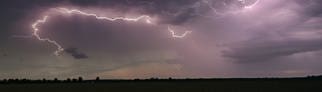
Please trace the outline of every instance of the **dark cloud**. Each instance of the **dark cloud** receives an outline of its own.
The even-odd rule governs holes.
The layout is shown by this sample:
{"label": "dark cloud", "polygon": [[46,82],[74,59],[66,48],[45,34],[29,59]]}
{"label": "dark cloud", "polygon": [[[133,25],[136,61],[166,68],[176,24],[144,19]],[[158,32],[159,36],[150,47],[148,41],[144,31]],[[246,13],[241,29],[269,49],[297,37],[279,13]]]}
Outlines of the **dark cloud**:
{"label": "dark cloud", "polygon": [[79,52],[77,48],[68,48],[64,50],[65,52],[69,54],[76,59],[87,59],[88,57],[85,53]]}
{"label": "dark cloud", "polygon": [[84,6],[89,7],[89,6],[105,8],[114,9],[120,11],[125,12],[133,10],[138,10],[143,14],[145,14],[153,16],[157,16],[163,19],[159,22],[161,23],[170,24],[180,25],[196,17],[196,12],[197,14],[196,9],[193,5],[201,1],[197,0],[161,0],[163,1],[157,0],[70,0],[71,5],[80,6]]}
{"label": "dark cloud", "polygon": [[304,0],[306,1],[300,0],[295,0],[296,3],[302,6],[300,10],[302,14],[304,14],[314,16],[319,16],[322,12],[321,7],[322,9],[321,3],[322,5],[322,1],[318,0]]}
{"label": "dark cloud", "polygon": [[265,61],[279,57],[287,56],[299,53],[301,53],[313,51],[317,51],[322,50],[322,39],[299,40],[297,40],[299,39],[290,39],[286,40],[253,40],[246,42],[241,43],[243,44],[234,44],[239,47],[235,48],[231,48],[231,50],[225,52],[225,56],[230,57],[242,62],[261,62]]}
{"label": "dark cloud", "polygon": [[[268,62],[281,57],[287,57],[295,54],[299,54],[309,52],[318,51],[322,50],[322,40],[320,36],[321,34],[321,27],[319,27],[321,23],[321,17],[319,16],[320,12],[316,11],[320,6],[316,6],[317,1],[310,1],[306,2],[298,1],[293,2],[287,1],[283,2],[289,2],[280,7],[283,9],[274,8],[270,8],[276,12],[280,12],[280,14],[271,12],[260,16],[277,16],[270,19],[260,19],[256,21],[262,21],[262,24],[256,24],[257,28],[251,29],[247,29],[248,33],[246,34],[250,34],[250,38],[245,41],[241,41],[233,43],[226,46],[230,49],[223,51],[224,57],[232,58],[237,61],[244,62]],[[302,13],[305,11],[307,13]]]}
{"label": "dark cloud", "polygon": [[2,56],[8,56],[5,52]]}

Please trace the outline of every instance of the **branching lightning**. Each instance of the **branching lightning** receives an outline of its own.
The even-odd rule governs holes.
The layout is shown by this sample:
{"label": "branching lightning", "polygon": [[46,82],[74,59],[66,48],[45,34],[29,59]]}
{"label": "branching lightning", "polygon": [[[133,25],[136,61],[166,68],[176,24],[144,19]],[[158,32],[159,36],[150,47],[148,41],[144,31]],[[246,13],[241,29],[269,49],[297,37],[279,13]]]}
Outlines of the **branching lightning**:
{"label": "branching lightning", "polygon": [[[211,11],[218,15],[233,14],[239,13],[241,11],[227,11],[226,13],[224,12],[220,12],[214,7],[213,6],[211,1],[207,0],[202,0],[202,1],[205,5],[211,9]],[[247,9],[251,9],[257,5],[260,1],[261,0],[257,0],[253,3],[249,5],[246,4],[247,0],[238,0],[238,2],[239,2],[243,5],[242,10]],[[223,3],[224,6],[226,6],[229,4]]]}
{"label": "branching lightning", "polygon": [[[257,5],[260,1],[261,0],[256,0],[253,4],[244,6],[245,9],[250,9]],[[238,0],[244,4],[246,3],[246,0]]]}
{"label": "branching lightning", "polygon": [[[61,8],[57,8],[60,13],[65,14],[77,14],[81,15],[94,17],[99,20],[113,21],[122,20],[132,22],[137,22],[141,20],[143,20],[148,24],[152,24],[152,19],[151,17],[147,15],[143,15],[135,18],[121,17],[117,17],[113,18],[104,16],[100,16],[96,14],[92,13],[88,13],[80,10],[74,9]],[[56,46],[57,48],[57,50],[53,53],[56,55],[60,55],[60,53],[64,51],[64,50],[63,46],[58,43],[57,41],[49,39],[50,38],[42,38],[39,34],[40,29],[39,28],[41,24],[45,24],[48,20],[50,16],[48,15],[44,15],[42,19],[39,19],[35,22],[32,25],[33,32],[32,35],[38,39],[38,40],[50,43]],[[177,35],[173,29],[172,30],[170,26],[168,26],[168,29],[167,29],[173,38],[183,38],[187,36],[187,35],[191,33],[191,31],[186,31],[181,35]]]}
{"label": "branching lightning", "polygon": [[187,35],[191,33],[193,31],[186,31],[181,35],[177,35],[173,29],[169,26],[168,27],[168,31],[171,33],[172,37],[177,38],[183,38]]}
{"label": "branching lightning", "polygon": [[73,9],[70,10],[66,8],[59,8],[59,10],[62,10],[62,13],[77,14],[83,15],[86,16],[92,16],[96,18],[96,19],[103,20],[114,21],[118,20],[131,21],[136,22],[143,19],[145,20],[145,22],[149,24],[153,22],[151,22],[151,17],[146,15],[143,15],[136,18],[119,17],[113,18],[102,16],[98,16],[97,14],[89,13],[84,12],[79,10]]}
{"label": "branching lightning", "polygon": [[64,48],[54,40],[52,40],[48,38],[43,38],[39,35],[39,31],[40,31],[38,27],[39,27],[40,24],[42,24],[46,23],[48,18],[50,17],[48,16],[44,16],[42,19],[38,20],[34,23],[32,25],[33,30],[33,34],[37,39],[41,41],[45,41],[55,45],[57,48],[56,52],[55,50],[55,55],[59,55],[60,52],[64,51]]}

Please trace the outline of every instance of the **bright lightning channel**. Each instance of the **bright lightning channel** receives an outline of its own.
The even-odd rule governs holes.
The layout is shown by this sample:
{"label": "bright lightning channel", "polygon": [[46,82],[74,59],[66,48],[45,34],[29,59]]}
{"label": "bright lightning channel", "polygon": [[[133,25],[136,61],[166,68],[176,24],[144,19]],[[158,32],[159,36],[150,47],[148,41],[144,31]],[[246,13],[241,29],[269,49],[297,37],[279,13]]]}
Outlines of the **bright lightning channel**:
{"label": "bright lightning channel", "polygon": [[168,31],[171,33],[172,37],[177,38],[182,38],[187,37],[185,36],[191,33],[193,32],[191,31],[186,31],[181,35],[177,35],[173,29],[169,26],[168,27]]}
{"label": "bright lightning channel", "polygon": [[63,14],[64,13],[74,14],[72,13],[77,14],[88,16],[92,16],[99,20],[103,20],[114,21],[118,20],[131,21],[136,22],[142,19],[145,19],[145,22],[149,24],[153,23],[151,21],[151,17],[146,15],[143,15],[136,18],[119,17],[114,18],[99,16],[97,14],[89,13],[84,12],[79,10],[73,9],[70,10],[66,8],[60,8],[58,9],[62,10]]}
{"label": "bright lightning channel", "polygon": [[45,41],[53,44],[57,47],[57,49],[54,54],[57,55],[59,55],[60,52],[64,51],[64,48],[59,44],[55,41],[53,40],[48,39],[50,38],[43,38],[38,34],[40,30],[39,30],[38,26],[41,24],[42,24],[46,23],[48,18],[50,17],[48,16],[44,16],[42,19],[38,20],[34,23],[32,24],[33,32],[33,37],[34,35],[37,39],[41,41]]}
{"label": "bright lightning channel", "polygon": [[[203,3],[213,11],[211,12],[213,12],[218,15],[224,15],[227,13],[218,12],[218,10],[214,7],[213,6],[211,3],[213,3],[211,1],[207,0],[202,0]],[[243,8],[244,9],[251,9],[257,5],[260,1],[261,0],[256,0],[255,2],[250,5],[246,5],[246,0],[237,0],[244,5]],[[235,14],[241,11],[236,11],[234,12],[226,12],[229,13]],[[224,3],[225,6],[228,4]]]}
{"label": "bright lightning channel", "polygon": [[[59,8],[57,9],[63,14],[77,14],[81,15],[94,17],[99,20],[115,21],[120,20],[128,21],[137,22],[141,20],[146,20],[144,21],[148,24],[152,24],[152,19],[151,17],[147,15],[143,15],[135,18],[121,17],[116,17],[114,18],[102,16],[98,16],[97,14],[84,12],[80,10],[75,9]],[[53,53],[58,56],[61,52],[65,51],[64,50],[63,46],[58,43],[57,41],[49,39],[50,38],[42,38],[39,34],[40,29],[39,28],[41,24],[45,24],[50,16],[48,15],[43,16],[43,18],[38,20],[32,24],[33,33],[31,34],[39,40],[41,41],[48,42],[55,45],[57,48],[57,50]],[[168,30],[173,38],[183,38],[187,36],[187,35],[191,33],[191,31],[185,31],[185,33],[181,35],[177,35],[173,29],[172,30],[170,26],[168,26]]]}
{"label": "bright lightning channel", "polygon": [[[255,6],[260,2],[260,0],[256,0],[253,4],[245,6],[243,7],[246,9],[251,9]],[[238,0],[244,4],[246,3],[246,0]]]}

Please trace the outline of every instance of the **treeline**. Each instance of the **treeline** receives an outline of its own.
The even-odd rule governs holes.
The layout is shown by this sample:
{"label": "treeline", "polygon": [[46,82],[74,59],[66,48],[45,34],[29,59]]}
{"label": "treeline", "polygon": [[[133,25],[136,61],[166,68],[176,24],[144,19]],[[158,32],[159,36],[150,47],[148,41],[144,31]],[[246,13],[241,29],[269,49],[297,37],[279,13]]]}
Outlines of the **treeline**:
{"label": "treeline", "polygon": [[[1,84],[6,83],[76,83],[85,82],[82,77],[77,77],[79,78],[68,78],[64,80],[59,80],[58,78],[50,79],[43,78],[43,79],[34,80],[23,78],[25,79],[17,79],[19,78],[15,79],[4,79],[0,81],[0,83],[3,83]],[[94,81],[99,81],[100,79],[98,76],[95,80],[91,80]]]}
{"label": "treeline", "polygon": [[125,80],[119,79],[106,80],[108,79],[101,80],[100,77],[96,77],[95,79],[89,80],[85,80],[81,77],[75,78],[68,78],[64,80],[59,80],[58,78],[50,79],[40,79],[36,80],[26,79],[6,79],[0,80],[0,84],[6,84],[17,83],[21,84],[26,83],[93,83],[112,82],[123,82],[134,81],[132,82],[139,81],[148,81],[146,82],[153,81],[206,81],[217,80],[215,81],[222,80],[255,80],[253,81],[260,80],[322,80],[322,75],[318,75],[320,76],[312,76],[302,77],[284,78],[273,77],[267,78],[198,78],[192,79],[188,78],[184,79],[174,79],[170,77],[161,79],[162,78],[157,78],[141,79],[129,79]]}
{"label": "treeline", "polygon": [[[42,79],[34,80],[23,78],[25,79],[6,79],[0,80],[0,84],[9,83],[92,83],[109,82],[113,82],[130,81],[152,81],[169,80],[184,80],[182,79],[172,79],[171,77],[164,79],[162,79],[154,77],[147,79],[104,79],[100,79],[100,77],[95,77],[97,78],[89,80],[85,80],[81,77],[77,77],[79,78],[69,78],[62,80],[57,79],[59,78],[49,79],[44,78]],[[188,79],[183,79],[186,80],[190,80]]]}

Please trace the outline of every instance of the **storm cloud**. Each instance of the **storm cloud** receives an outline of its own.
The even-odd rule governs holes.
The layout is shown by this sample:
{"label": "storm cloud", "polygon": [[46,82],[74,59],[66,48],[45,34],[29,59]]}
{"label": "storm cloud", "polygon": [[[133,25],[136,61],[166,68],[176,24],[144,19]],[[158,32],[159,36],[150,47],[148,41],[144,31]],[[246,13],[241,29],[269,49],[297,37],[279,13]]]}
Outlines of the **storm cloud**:
{"label": "storm cloud", "polygon": [[[320,66],[322,64],[321,60],[322,46],[322,12],[321,10],[322,2],[317,0],[261,0],[253,7],[248,9],[244,8],[257,0],[249,0],[245,3],[238,0],[30,0],[26,1],[16,0],[1,1],[0,10],[7,13],[0,15],[3,20],[0,33],[0,54],[5,53],[0,56],[0,73],[6,74],[0,77],[12,77],[21,76],[34,78],[51,77],[57,77],[61,78],[77,76],[83,76],[89,78],[100,76],[107,78],[132,78],[163,77],[256,77],[279,76],[303,76],[322,73]],[[110,21],[106,21],[98,20],[90,16],[54,14],[49,10],[58,7],[64,7],[72,9],[76,9],[105,16],[116,17],[125,16],[136,17],[140,15],[150,15],[154,20],[155,24],[150,25],[142,22]],[[31,23],[41,18],[44,14],[53,14],[45,24],[41,25],[39,34],[43,37],[55,40],[64,47],[78,47],[76,48],[66,48],[62,56],[56,56],[52,54],[55,50],[55,45],[40,41],[33,37],[29,37],[31,33]],[[170,25],[179,34],[183,34],[185,29],[193,32],[183,39],[172,38],[166,28]],[[14,37],[26,37],[18,39]]]}
{"label": "storm cloud", "polygon": [[89,57],[85,54],[80,52],[79,52],[77,48],[68,48],[64,50],[64,51],[72,56],[76,59],[85,59]]}
{"label": "storm cloud", "polygon": [[[281,8],[277,8],[273,9],[275,13],[268,14],[264,15],[260,15],[261,17],[265,16],[269,19],[258,19],[263,23],[255,24],[257,28],[247,30],[256,34],[247,40],[232,44],[232,46],[230,46],[230,50],[225,51],[225,56],[233,58],[240,61],[247,62],[252,62],[267,61],[274,58],[279,57],[288,56],[293,54],[302,53],[313,51],[317,51],[321,50],[321,28],[319,27],[321,23],[321,18],[315,14],[319,12],[314,12],[302,14],[301,12],[306,11],[308,9],[312,9],[313,6],[306,5],[316,3],[312,1],[304,4],[300,2],[291,2],[287,3],[283,6]],[[248,24],[252,26],[252,23]]]}

